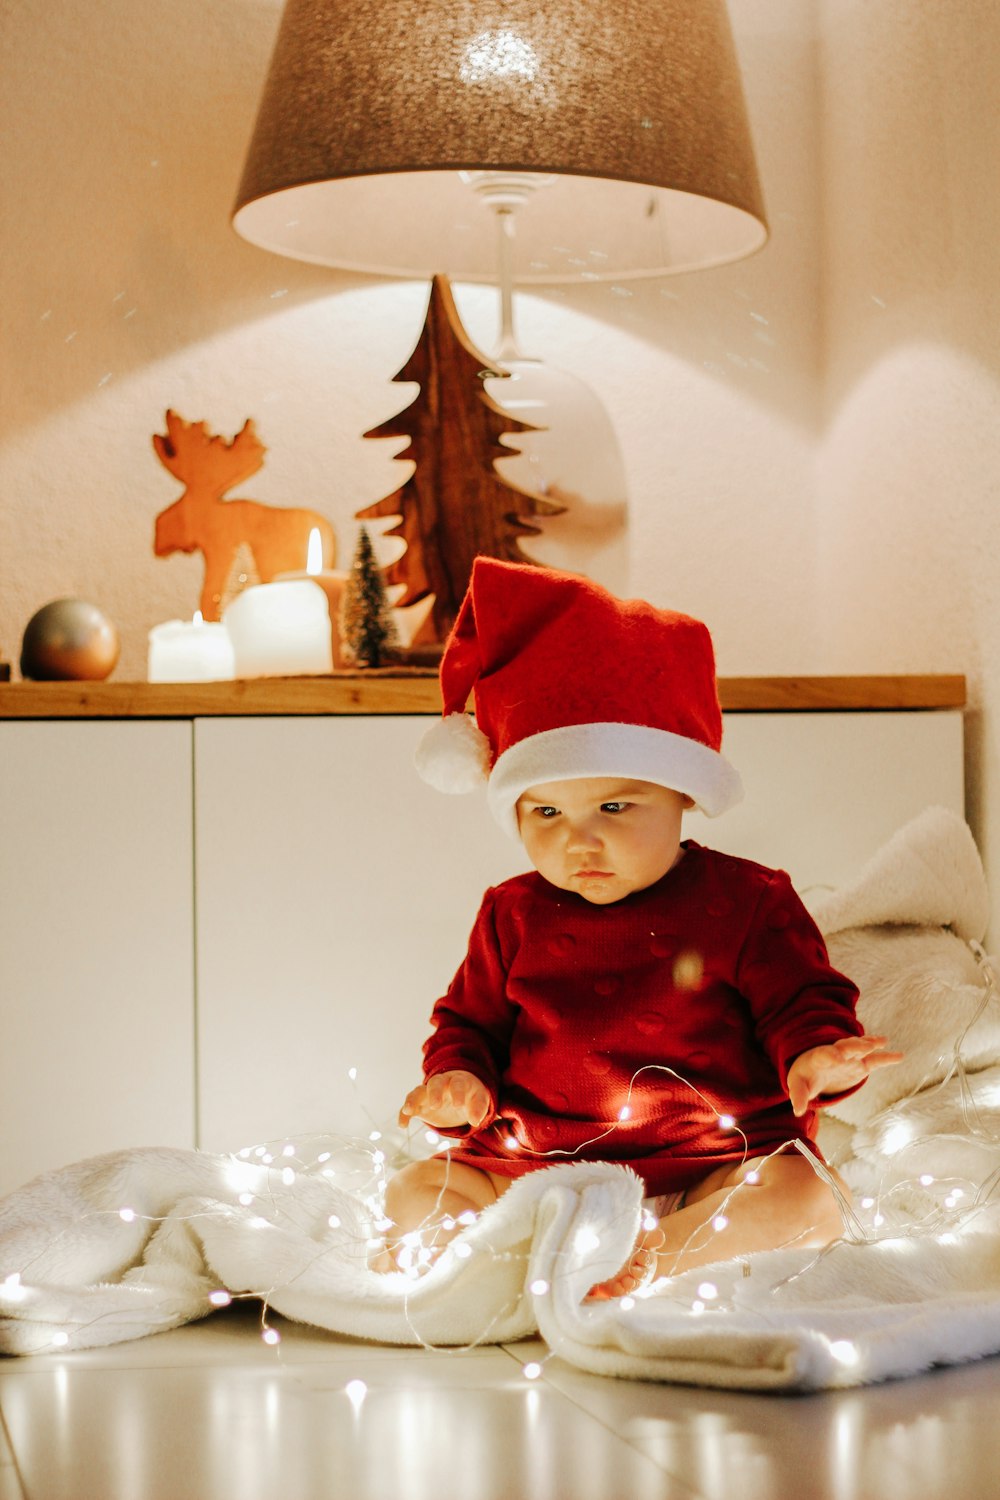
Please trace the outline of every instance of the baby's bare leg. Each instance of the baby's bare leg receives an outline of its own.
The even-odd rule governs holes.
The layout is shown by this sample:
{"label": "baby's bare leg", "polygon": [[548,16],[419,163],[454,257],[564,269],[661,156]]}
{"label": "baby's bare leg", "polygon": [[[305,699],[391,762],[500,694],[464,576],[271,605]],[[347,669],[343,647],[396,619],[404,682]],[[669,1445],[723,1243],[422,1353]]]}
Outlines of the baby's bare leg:
{"label": "baby's bare leg", "polygon": [[385,1248],[372,1262],[372,1269],[386,1272],[401,1269],[401,1256],[416,1264],[421,1251],[429,1252],[422,1261],[428,1265],[465,1226],[457,1222],[460,1216],[470,1211],[477,1214],[494,1201],[512,1181],[462,1163],[453,1163],[446,1157],[434,1157],[405,1166],[387,1182],[384,1213],[394,1226],[387,1233]]}
{"label": "baby's bare leg", "polygon": [[[661,1244],[657,1248],[657,1276],[667,1276],[716,1261],[735,1258],[761,1250],[781,1248],[820,1248],[842,1234],[843,1221],[837,1197],[829,1185],[820,1177],[810,1160],[796,1150],[718,1170],[688,1192],[684,1208],[660,1221]],[[845,1184],[833,1174],[848,1204],[851,1196]]]}
{"label": "baby's bare leg", "polygon": [[[782,1248],[821,1248],[842,1234],[843,1222],[837,1197],[806,1157],[796,1151],[748,1161],[737,1168],[721,1168],[687,1191],[684,1206],[660,1220],[656,1228],[643,1231],[630,1261],[617,1276],[593,1289],[591,1295],[598,1298],[619,1297],[634,1289],[642,1279],[639,1267],[655,1255],[656,1277],[668,1277],[710,1263],[737,1258],[760,1250]],[[851,1200],[848,1188],[833,1173],[847,1203]]]}

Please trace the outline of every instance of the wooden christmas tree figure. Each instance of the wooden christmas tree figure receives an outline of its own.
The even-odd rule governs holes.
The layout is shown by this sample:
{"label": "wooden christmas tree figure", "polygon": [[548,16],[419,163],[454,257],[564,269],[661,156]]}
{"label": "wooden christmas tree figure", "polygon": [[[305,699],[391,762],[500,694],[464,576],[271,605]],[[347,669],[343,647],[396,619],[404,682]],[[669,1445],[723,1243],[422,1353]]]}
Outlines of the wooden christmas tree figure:
{"label": "wooden christmas tree figure", "polygon": [[427,316],[415,351],[393,379],[398,382],[418,382],[422,389],[407,408],[364,434],[366,438],[409,436],[409,444],[397,457],[414,461],[415,471],[398,490],[356,514],[362,519],[398,516],[398,523],[385,534],[404,538],[407,550],[385,570],[386,583],[406,585],[397,607],[410,606],[432,594],[435,601],[419,639],[445,641],[464,597],[475,557],[482,554],[510,561],[531,562],[519,549],[519,537],[541,533],[527,518],[561,513],[566,508],[503,479],[495,467],[496,460],[519,451],[499,442],[501,434],[537,430],[509,416],[486,394],[484,379],[502,374],[473,345],[461,324],[447,278],[438,274],[433,280]]}
{"label": "wooden christmas tree figure", "polygon": [[345,586],[341,608],[341,647],[344,658],[356,666],[373,668],[384,665],[397,639],[382,572],[376,561],[370,535],[362,526],[352,567]]}

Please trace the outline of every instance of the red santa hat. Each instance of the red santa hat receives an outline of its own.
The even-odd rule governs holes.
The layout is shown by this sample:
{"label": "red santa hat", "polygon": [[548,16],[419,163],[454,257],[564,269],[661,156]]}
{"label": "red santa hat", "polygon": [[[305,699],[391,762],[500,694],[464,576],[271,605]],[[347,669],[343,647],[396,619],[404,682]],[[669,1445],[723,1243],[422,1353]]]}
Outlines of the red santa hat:
{"label": "red santa hat", "polygon": [[[474,564],[469,587],[439,667],[444,719],[423,738],[415,757],[421,777],[441,791],[467,792],[486,781],[489,806],[500,824],[517,836],[515,804],[526,789],[545,782],[610,775],[648,781],[688,794],[702,811],[713,817],[738,802],[744,794],[738,773],[720,753],[722,726],[711,637],[701,621],[636,600],[620,600],[592,581],[562,572],[479,557]],[[475,702],[475,725],[465,711],[471,694]]]}

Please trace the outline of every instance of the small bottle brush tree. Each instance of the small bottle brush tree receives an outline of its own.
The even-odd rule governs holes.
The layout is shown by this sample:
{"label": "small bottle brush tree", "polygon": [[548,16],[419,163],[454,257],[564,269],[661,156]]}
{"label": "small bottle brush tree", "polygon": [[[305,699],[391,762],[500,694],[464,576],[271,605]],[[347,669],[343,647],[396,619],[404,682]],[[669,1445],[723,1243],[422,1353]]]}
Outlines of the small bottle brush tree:
{"label": "small bottle brush tree", "polygon": [[366,528],[362,527],[350,573],[343,594],[341,609],[341,629],[342,647],[345,658],[358,667],[374,668],[384,665],[397,643],[397,633],[391,614],[382,572],[376,560],[370,536]]}

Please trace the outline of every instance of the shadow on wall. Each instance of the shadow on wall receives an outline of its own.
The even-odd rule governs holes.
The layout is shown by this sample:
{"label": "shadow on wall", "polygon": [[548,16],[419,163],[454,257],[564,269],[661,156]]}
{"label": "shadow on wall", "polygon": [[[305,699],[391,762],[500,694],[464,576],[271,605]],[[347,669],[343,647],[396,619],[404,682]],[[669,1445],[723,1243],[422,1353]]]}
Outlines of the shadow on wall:
{"label": "shadow on wall", "polygon": [[[7,430],[22,428],[132,371],[237,325],[365,281],[275,257],[242,242],[229,225],[229,214],[281,10],[277,4],[205,0],[155,0],[141,7],[117,0],[81,9],[70,0],[55,0],[42,12],[23,7],[5,21],[5,51],[11,65],[0,109],[12,198],[21,205],[0,282],[20,374],[3,410]],[[773,0],[788,22],[745,37],[737,33],[772,227],[772,243],[742,265],[661,281],[540,293],[691,363],[808,429],[814,426],[817,364],[817,273],[814,151],[815,84],[811,29],[802,25],[800,0]]]}
{"label": "shadow on wall", "polygon": [[1000,156],[1000,115],[996,108],[996,81],[1000,67],[1000,8],[988,5],[959,8],[897,0],[875,5],[823,0],[820,34],[822,93],[821,120],[824,239],[824,292],[827,414],[832,414],[885,352],[904,341],[936,342],[971,356],[992,374],[1000,377],[1000,260],[1000,198],[996,190],[996,163]]}

